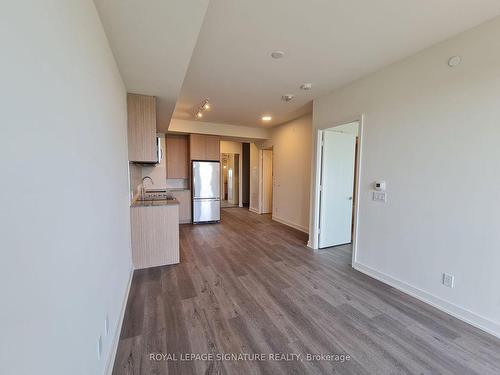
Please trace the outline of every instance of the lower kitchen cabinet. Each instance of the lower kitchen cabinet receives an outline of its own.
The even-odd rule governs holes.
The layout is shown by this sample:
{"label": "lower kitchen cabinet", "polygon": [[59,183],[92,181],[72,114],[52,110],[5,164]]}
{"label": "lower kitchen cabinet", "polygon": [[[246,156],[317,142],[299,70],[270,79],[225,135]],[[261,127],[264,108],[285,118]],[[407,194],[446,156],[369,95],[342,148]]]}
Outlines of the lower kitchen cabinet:
{"label": "lower kitchen cabinet", "polygon": [[173,196],[176,198],[179,203],[179,223],[184,224],[191,223],[192,219],[191,212],[192,207],[191,198],[191,190],[180,190],[178,191],[172,191]]}
{"label": "lower kitchen cabinet", "polygon": [[179,254],[179,204],[158,205],[139,205],[131,207],[131,224],[132,254],[134,267],[138,269],[179,263],[180,259]]}

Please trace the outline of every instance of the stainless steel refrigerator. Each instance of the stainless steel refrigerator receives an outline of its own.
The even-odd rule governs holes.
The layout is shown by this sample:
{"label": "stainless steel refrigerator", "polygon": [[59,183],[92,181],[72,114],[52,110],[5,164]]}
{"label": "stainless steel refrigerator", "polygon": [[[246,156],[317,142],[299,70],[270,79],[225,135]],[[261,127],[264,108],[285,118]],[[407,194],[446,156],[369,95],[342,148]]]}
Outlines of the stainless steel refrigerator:
{"label": "stainless steel refrigerator", "polygon": [[220,222],[220,162],[208,161],[192,161],[192,181],[193,203],[193,223],[199,223]]}

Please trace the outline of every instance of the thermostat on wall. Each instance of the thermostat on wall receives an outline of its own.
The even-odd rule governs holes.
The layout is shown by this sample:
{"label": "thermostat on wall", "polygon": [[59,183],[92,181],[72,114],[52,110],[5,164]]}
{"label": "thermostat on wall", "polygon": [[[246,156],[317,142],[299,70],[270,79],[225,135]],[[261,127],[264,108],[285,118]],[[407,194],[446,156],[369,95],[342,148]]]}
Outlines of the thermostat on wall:
{"label": "thermostat on wall", "polygon": [[386,182],[384,181],[375,181],[374,185],[375,189],[375,190],[380,191],[385,191],[386,187]]}

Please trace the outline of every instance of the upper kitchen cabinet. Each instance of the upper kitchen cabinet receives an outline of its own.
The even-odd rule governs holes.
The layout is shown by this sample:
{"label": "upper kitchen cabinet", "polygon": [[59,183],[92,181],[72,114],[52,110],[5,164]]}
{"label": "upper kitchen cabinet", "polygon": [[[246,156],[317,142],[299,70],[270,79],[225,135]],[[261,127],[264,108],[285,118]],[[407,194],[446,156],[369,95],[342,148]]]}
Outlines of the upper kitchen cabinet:
{"label": "upper kitchen cabinet", "polygon": [[205,137],[204,135],[196,134],[190,134],[189,139],[190,137],[190,159],[193,160],[205,160],[205,148],[206,150],[205,141]]}
{"label": "upper kitchen cabinet", "polygon": [[166,138],[167,179],[189,179],[189,147],[188,136],[184,135],[172,135],[168,134]]}
{"label": "upper kitchen cabinet", "polygon": [[211,136],[207,135],[206,137],[205,135],[205,147],[206,145],[205,156],[206,160],[220,160],[220,137],[216,136]]}
{"label": "upper kitchen cabinet", "polygon": [[129,161],[145,163],[158,163],[158,152],[156,136],[156,98],[152,96],[141,95],[137,94],[127,94],[128,121],[128,141]]}
{"label": "upper kitchen cabinet", "polygon": [[220,137],[210,135],[190,134],[190,160],[205,160],[216,161],[220,159]]}

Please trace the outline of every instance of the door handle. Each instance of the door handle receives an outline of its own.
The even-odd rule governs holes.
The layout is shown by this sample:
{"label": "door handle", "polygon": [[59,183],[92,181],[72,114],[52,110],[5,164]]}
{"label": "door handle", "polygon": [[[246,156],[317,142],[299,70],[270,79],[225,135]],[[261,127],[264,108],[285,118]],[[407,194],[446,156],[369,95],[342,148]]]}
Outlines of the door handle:
{"label": "door handle", "polygon": [[348,197],[348,200],[353,200],[353,197]]}

